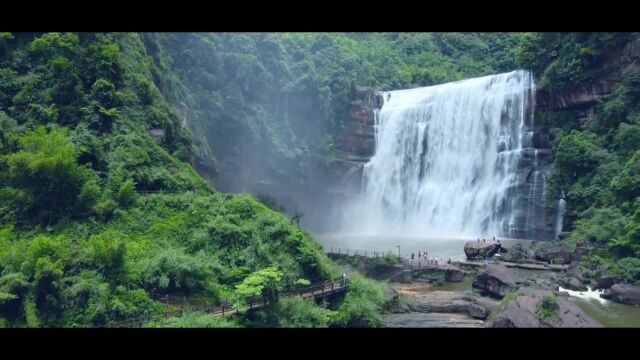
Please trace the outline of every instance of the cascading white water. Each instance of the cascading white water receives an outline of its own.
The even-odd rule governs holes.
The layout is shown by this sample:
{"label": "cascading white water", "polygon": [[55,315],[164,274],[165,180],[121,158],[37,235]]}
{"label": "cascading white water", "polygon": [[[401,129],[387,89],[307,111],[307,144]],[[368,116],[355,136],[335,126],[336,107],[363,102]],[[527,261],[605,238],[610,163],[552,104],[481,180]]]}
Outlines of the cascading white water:
{"label": "cascading white water", "polygon": [[[531,74],[525,70],[466,80],[434,86],[384,93],[384,105],[375,118],[376,146],[375,154],[365,166],[363,173],[363,193],[348,222],[352,229],[371,234],[399,234],[423,236],[448,237],[508,236],[518,229],[530,227],[540,218],[520,209],[538,198],[544,183],[544,176],[536,169],[523,172],[521,165],[525,159],[536,161],[538,152],[532,148],[533,128],[532,117],[534,85]],[[525,196],[516,196],[525,190]],[[519,187],[526,183],[526,190]]]}
{"label": "cascading white water", "polygon": [[557,239],[562,231],[563,225],[564,209],[565,211],[566,201],[563,199],[559,199],[558,202],[556,217],[555,228],[555,238]]}

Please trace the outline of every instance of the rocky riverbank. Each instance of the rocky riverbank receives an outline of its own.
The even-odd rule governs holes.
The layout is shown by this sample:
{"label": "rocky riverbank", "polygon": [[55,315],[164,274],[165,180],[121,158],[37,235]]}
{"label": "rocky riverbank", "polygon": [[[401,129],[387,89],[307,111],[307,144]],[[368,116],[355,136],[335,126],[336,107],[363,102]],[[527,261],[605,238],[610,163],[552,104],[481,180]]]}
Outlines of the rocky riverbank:
{"label": "rocky riverbank", "polygon": [[[640,289],[627,284],[619,284],[620,279],[613,276],[604,276],[594,279],[587,279],[576,262],[589,251],[583,248],[572,249],[555,243],[536,243],[528,248],[518,245],[507,249],[496,243],[469,242],[464,248],[468,261],[454,262],[448,265],[453,273],[457,270],[462,278],[453,283],[443,278],[438,281],[425,277],[416,276],[415,270],[405,270],[403,280],[390,282],[390,288],[404,298],[405,306],[385,316],[385,326],[390,327],[603,327],[599,322],[584,312],[573,297],[566,292],[559,292],[559,287],[586,292],[587,286],[609,288],[602,297],[624,304],[640,304]],[[474,260],[482,257],[501,254],[486,262]]]}

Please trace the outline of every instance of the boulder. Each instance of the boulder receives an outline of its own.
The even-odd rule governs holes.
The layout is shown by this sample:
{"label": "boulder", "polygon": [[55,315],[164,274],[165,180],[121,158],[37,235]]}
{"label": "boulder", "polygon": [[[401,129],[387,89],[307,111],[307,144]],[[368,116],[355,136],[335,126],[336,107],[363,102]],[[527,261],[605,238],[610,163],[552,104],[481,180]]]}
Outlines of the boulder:
{"label": "boulder", "polygon": [[411,309],[418,312],[450,313],[467,313],[469,310],[470,303],[466,301],[459,299],[443,300],[437,299],[431,300],[433,301],[415,303],[410,305]]}
{"label": "boulder", "polygon": [[493,241],[486,242],[468,241],[464,247],[464,251],[466,255],[468,260],[481,259],[487,256],[492,256],[498,252],[501,248],[501,244]]}
{"label": "boulder", "polygon": [[481,319],[483,320],[487,318],[487,311],[483,306],[476,304],[469,304],[468,309],[470,316],[474,318]]}
{"label": "boulder", "polygon": [[578,291],[586,291],[587,287],[582,283],[584,283],[584,279],[580,270],[578,266],[572,265],[566,272],[564,278],[559,282],[562,286],[568,289]]}
{"label": "boulder", "polygon": [[619,281],[618,277],[613,276],[605,275],[596,279],[596,288],[599,289],[608,289],[612,287],[615,283]]}
{"label": "boulder", "polygon": [[501,298],[508,292],[513,289],[516,285],[515,277],[512,271],[503,265],[499,264],[489,264],[484,271],[479,272],[472,284],[472,286],[493,297]]}
{"label": "boulder", "polygon": [[389,286],[385,287],[385,288],[383,292],[384,300],[385,303],[390,303],[395,301],[399,298],[399,294],[396,290]]}
{"label": "boulder", "polygon": [[609,298],[613,301],[626,304],[636,305],[640,305],[640,287],[635,286],[627,284],[614,284],[610,289]]}
{"label": "boulder", "polygon": [[459,269],[455,269],[451,268],[453,269],[446,269],[445,272],[445,281],[448,282],[460,282],[462,281],[464,277],[464,272]]}
{"label": "boulder", "polygon": [[539,277],[533,277],[535,278],[530,278],[525,281],[524,285],[538,288],[544,290],[552,290],[552,291],[557,289],[557,283],[554,282],[548,279]]}
{"label": "boulder", "polygon": [[499,315],[501,316],[498,316],[490,323],[488,327],[497,328],[511,328],[515,327],[513,323],[512,323],[510,319],[503,315]]}
{"label": "boulder", "polygon": [[565,277],[565,278],[561,280],[560,284],[565,288],[576,291],[585,291],[588,289],[587,288],[581,281],[574,277]]}
{"label": "boulder", "polygon": [[535,259],[551,263],[551,262],[560,261],[565,264],[571,263],[573,255],[573,252],[568,248],[564,246],[560,245],[553,245],[551,246],[542,248],[537,250],[534,255]]}
{"label": "boulder", "polygon": [[577,261],[588,255],[590,251],[590,249],[585,247],[577,247],[574,251],[572,257],[572,261]]}
{"label": "boulder", "polygon": [[552,294],[553,292],[526,288],[526,294],[520,294],[507,304],[505,310],[498,314],[490,326],[495,327],[538,328],[536,327],[582,327],[601,327],[601,325],[586,314],[573,302],[564,297],[560,296],[555,297],[557,309],[558,320],[553,321],[549,319],[541,318],[538,314],[538,305],[544,296]]}
{"label": "boulder", "polygon": [[510,249],[506,253],[502,254],[502,260],[507,262],[518,263],[526,259],[527,257],[527,253],[526,249],[523,248],[521,244],[517,244]]}

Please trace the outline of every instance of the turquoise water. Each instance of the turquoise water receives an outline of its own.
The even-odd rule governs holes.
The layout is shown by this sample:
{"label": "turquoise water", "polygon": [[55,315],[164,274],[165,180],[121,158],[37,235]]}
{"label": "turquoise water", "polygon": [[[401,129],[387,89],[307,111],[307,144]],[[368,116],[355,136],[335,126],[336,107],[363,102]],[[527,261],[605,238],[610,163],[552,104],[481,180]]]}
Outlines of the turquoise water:
{"label": "turquoise water", "polygon": [[600,323],[605,327],[627,327],[640,328],[640,306],[627,305],[614,302],[605,299],[599,298],[599,293],[595,291],[579,292],[567,291],[561,288],[561,292],[566,292],[570,293],[571,297],[576,300],[576,304],[587,314]]}

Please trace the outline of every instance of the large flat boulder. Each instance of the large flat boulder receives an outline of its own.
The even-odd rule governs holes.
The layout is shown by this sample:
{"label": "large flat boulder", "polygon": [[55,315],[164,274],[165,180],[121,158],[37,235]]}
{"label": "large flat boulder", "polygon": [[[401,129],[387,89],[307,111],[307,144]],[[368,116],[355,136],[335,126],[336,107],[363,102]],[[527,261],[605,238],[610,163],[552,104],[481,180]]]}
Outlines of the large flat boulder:
{"label": "large flat boulder", "polygon": [[572,266],[567,269],[564,277],[561,279],[560,283],[562,286],[571,290],[580,291],[586,291],[587,287],[584,284],[584,279],[580,270],[577,266]]}
{"label": "large flat boulder", "polygon": [[554,245],[546,247],[537,250],[534,255],[535,259],[551,263],[552,262],[560,261],[565,264],[571,263],[573,256],[572,250],[564,246],[560,245]]}
{"label": "large flat boulder", "polygon": [[527,259],[527,252],[525,248],[520,244],[516,244],[516,245],[512,247],[506,252],[502,254],[502,260],[507,262],[518,263],[523,261]]}
{"label": "large flat boulder", "polygon": [[640,305],[640,287],[635,286],[627,284],[614,284],[610,289],[609,298],[613,301],[626,304],[636,305]]}
{"label": "large flat boulder", "polygon": [[493,241],[486,242],[468,241],[464,247],[464,251],[466,255],[468,260],[481,259],[487,256],[492,256],[497,253],[501,249],[501,244]]}
{"label": "large flat boulder", "polygon": [[473,287],[479,289],[483,292],[492,297],[501,298],[510,291],[515,288],[516,284],[515,277],[512,270],[501,264],[488,264],[485,270],[479,272],[472,284]]}
{"label": "large flat boulder", "polygon": [[536,290],[528,288],[525,294],[520,294],[508,303],[505,309],[497,315],[490,325],[492,327],[536,328],[540,327],[577,328],[603,327],[597,322],[581,310],[575,303],[564,297],[560,296],[554,296],[557,307],[557,317],[553,319],[542,318],[538,313],[538,305],[545,295],[551,295],[552,291]]}

